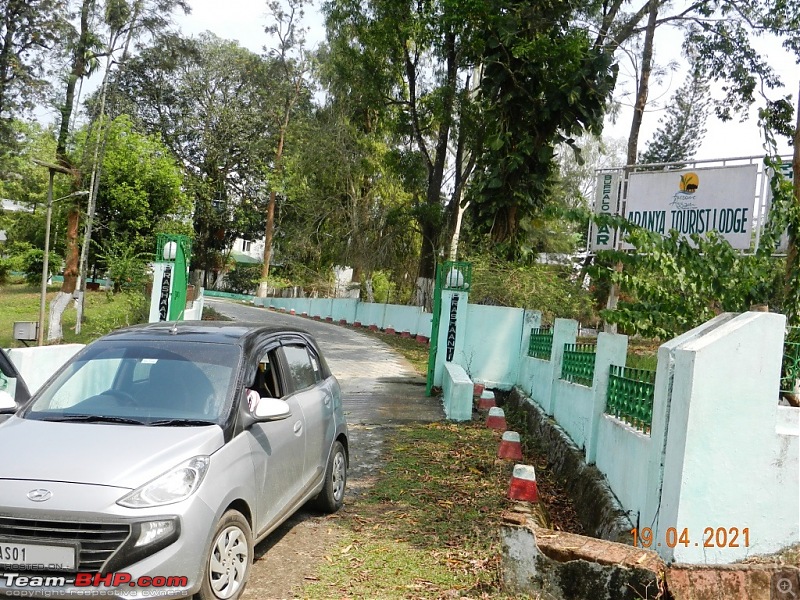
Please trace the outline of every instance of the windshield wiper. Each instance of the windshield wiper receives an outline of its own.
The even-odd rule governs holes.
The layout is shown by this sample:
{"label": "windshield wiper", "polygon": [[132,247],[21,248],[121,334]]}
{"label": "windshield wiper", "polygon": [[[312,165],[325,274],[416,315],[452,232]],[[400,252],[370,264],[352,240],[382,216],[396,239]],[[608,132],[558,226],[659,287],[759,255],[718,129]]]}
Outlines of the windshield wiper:
{"label": "windshield wiper", "polygon": [[216,425],[216,422],[205,420],[173,418],[175,419],[168,419],[158,420],[147,423],[148,426],[205,426]]}
{"label": "windshield wiper", "polygon": [[98,415],[61,415],[61,416],[50,418],[44,418],[40,420],[56,422],[73,422],[96,423],[119,423],[124,424],[145,425],[142,421],[135,419],[122,417]]}

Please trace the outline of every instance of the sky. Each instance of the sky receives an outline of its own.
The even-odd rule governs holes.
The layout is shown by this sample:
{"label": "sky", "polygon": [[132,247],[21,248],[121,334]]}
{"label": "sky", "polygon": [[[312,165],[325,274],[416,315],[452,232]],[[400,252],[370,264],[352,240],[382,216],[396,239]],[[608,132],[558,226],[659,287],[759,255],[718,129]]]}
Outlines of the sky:
{"label": "sky", "polygon": [[[192,14],[179,17],[179,25],[184,33],[195,35],[208,30],[223,38],[238,40],[241,45],[259,53],[269,41],[264,29],[268,20],[266,0],[191,0]],[[763,142],[756,121],[754,108],[749,119],[744,124],[737,121],[724,123],[711,114],[707,123],[707,133],[695,159],[712,159],[764,155]],[[659,119],[664,114],[664,105],[684,81],[685,70],[679,70],[651,87],[650,98],[656,106],[646,112],[642,126],[639,145],[642,150],[657,128]],[[791,94],[796,102],[800,70],[792,57],[782,49],[778,42],[763,42],[763,51],[769,55],[774,67],[789,87],[783,94]],[[681,36],[672,28],[657,29],[655,42],[657,63],[665,64],[672,60],[685,63],[680,54]],[[614,124],[607,120],[603,137],[627,139],[633,110],[625,106]],[[324,40],[325,34],[321,18],[314,7],[309,7],[306,12],[307,38],[311,47]],[[635,82],[629,74],[631,70],[629,65],[621,62],[617,93],[635,90]],[[786,142],[781,148],[782,152],[791,152]]]}

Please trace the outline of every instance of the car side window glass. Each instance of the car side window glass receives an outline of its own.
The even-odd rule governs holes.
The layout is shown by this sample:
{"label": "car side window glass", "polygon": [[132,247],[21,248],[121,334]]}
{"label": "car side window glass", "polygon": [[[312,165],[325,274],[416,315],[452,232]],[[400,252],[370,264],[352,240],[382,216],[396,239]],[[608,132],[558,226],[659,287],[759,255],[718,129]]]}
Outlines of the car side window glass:
{"label": "car side window glass", "polygon": [[308,352],[315,377],[315,382],[320,382],[322,379],[322,375],[319,360],[313,351],[309,350]]}
{"label": "car side window glass", "polygon": [[16,398],[16,385],[17,379],[13,375],[4,373],[5,372],[0,371],[0,391],[3,391],[9,394],[12,398]]}
{"label": "car side window glass", "polygon": [[315,385],[318,381],[309,354],[304,346],[300,345],[287,345],[283,347],[284,353],[290,372],[290,376],[294,384],[295,389],[300,390]]}
{"label": "car side window glass", "polygon": [[284,394],[280,384],[280,380],[277,370],[278,361],[274,350],[270,350],[262,355],[258,363],[254,380],[248,388],[258,392],[260,397],[281,398]]}

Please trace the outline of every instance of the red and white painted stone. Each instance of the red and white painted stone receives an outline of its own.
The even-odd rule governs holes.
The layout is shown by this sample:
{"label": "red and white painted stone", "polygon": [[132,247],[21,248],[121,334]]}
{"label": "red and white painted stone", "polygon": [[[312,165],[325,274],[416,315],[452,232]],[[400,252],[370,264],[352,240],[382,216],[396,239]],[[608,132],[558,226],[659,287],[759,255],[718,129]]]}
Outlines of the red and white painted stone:
{"label": "red and white painted stone", "polygon": [[496,401],[494,392],[490,391],[484,391],[481,395],[478,402],[478,406],[479,410],[488,410],[496,406]]}
{"label": "red and white painted stone", "polygon": [[513,431],[506,431],[503,435],[498,451],[498,458],[513,460],[521,460],[523,457],[521,447],[520,437],[518,433]]}
{"label": "red and white painted stone", "polygon": [[485,387],[483,383],[474,383],[473,390],[473,396],[477,398],[481,397],[485,389]]}
{"label": "red and white painted stone", "polygon": [[527,465],[518,464],[514,466],[508,492],[508,498],[513,500],[529,502],[537,502],[539,498],[534,467]]}
{"label": "red and white painted stone", "polygon": [[504,411],[502,408],[497,407],[489,408],[489,411],[486,422],[488,428],[504,431],[507,429],[506,421]]}

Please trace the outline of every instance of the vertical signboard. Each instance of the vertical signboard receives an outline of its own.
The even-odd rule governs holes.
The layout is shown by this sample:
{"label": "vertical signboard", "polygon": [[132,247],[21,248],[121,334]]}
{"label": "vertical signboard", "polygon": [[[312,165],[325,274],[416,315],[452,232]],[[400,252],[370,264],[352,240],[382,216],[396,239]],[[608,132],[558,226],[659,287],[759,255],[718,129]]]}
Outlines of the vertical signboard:
{"label": "vertical signboard", "polygon": [[[617,215],[620,186],[620,173],[613,172],[598,174],[594,212],[598,215]],[[590,251],[614,249],[616,230],[605,224],[592,223],[590,230]]]}
{"label": "vertical signboard", "polygon": [[172,268],[168,264],[165,268],[162,280],[159,301],[159,321],[167,321],[169,316],[169,306],[171,286],[171,280]]}
{"label": "vertical signboard", "polygon": [[737,166],[664,172],[633,173],[629,176],[625,217],[634,224],[649,230],[665,235],[674,229],[682,236],[716,231],[729,241],[734,248],[741,250],[750,250],[753,233],[757,171],[757,164]]}
{"label": "vertical signboard", "polygon": [[453,294],[451,301],[448,327],[446,351],[446,362],[452,362],[454,357],[456,337],[456,331],[457,313],[459,298],[459,294]]}

